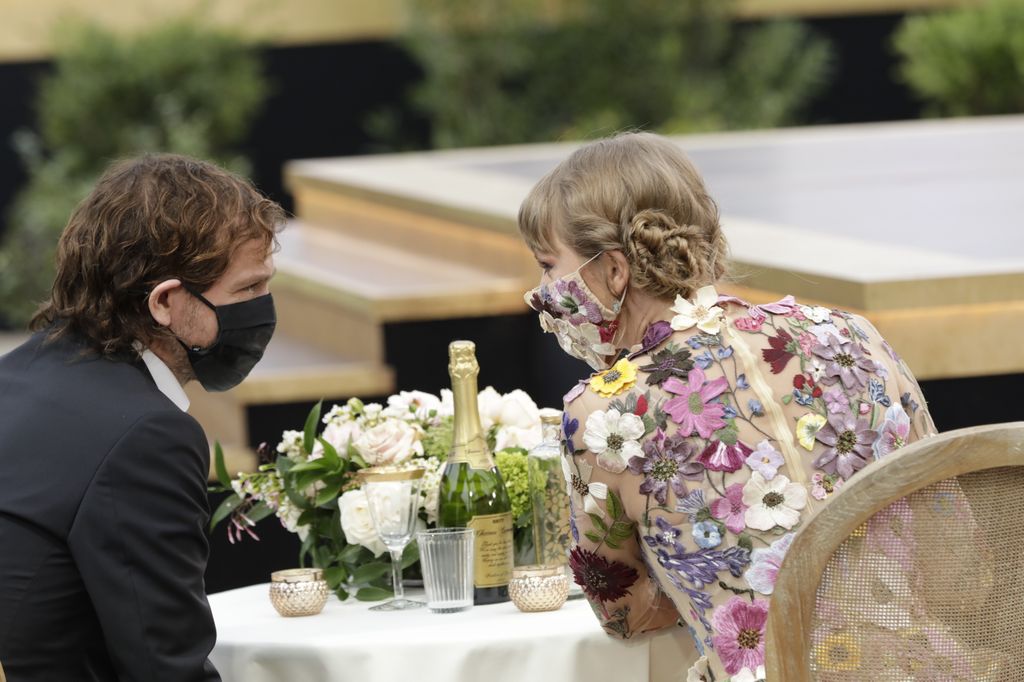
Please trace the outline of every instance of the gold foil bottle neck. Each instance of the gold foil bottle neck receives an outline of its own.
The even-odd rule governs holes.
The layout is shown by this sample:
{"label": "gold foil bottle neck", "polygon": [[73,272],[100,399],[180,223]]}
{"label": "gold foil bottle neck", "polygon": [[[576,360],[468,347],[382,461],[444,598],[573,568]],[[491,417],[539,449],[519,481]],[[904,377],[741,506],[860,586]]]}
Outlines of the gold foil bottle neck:
{"label": "gold foil bottle neck", "polygon": [[461,340],[451,342],[449,346],[449,373],[452,379],[460,379],[474,376],[479,374],[479,365],[476,358],[475,351],[475,343],[471,341]]}

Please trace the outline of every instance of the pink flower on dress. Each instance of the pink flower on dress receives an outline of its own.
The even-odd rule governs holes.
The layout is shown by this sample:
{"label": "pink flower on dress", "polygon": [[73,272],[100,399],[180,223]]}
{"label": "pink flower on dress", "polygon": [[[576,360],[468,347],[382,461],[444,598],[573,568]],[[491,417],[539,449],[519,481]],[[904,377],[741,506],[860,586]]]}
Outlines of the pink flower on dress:
{"label": "pink flower on dress", "polygon": [[875,456],[879,459],[906,445],[909,439],[910,419],[901,406],[894,404],[887,408],[885,415],[880,437],[874,444]]}
{"label": "pink flower on dress", "polygon": [[750,603],[742,596],[734,596],[715,610],[712,619],[714,649],[722,662],[726,672],[731,675],[737,674],[744,668],[755,669],[764,663],[765,631],[768,608],[768,601],[759,598]]}
{"label": "pink flower on dress", "polygon": [[795,536],[795,533],[787,533],[771,544],[769,548],[758,548],[753,550],[751,554],[751,565],[743,576],[752,589],[762,594],[768,595],[772,594],[780,566]]}
{"label": "pink flower on dress", "polygon": [[691,436],[695,430],[701,437],[707,439],[718,429],[726,424],[722,417],[726,411],[721,403],[711,402],[728,389],[728,382],[723,376],[708,382],[701,368],[693,368],[688,374],[686,384],[675,377],[668,377],[662,387],[667,391],[677,395],[665,403],[663,408],[680,427],[679,432],[684,436]]}
{"label": "pink flower on dress", "polygon": [[743,317],[735,320],[734,325],[738,330],[748,332],[757,332],[762,328],[765,318],[763,317],[758,318],[752,317]]}
{"label": "pink flower on dress", "polygon": [[738,535],[746,529],[745,518],[746,506],[743,501],[743,484],[736,483],[726,487],[726,496],[712,501],[710,507],[713,518],[723,521],[729,531]]}
{"label": "pink flower on dress", "polygon": [[739,441],[729,446],[720,440],[713,440],[695,460],[711,471],[722,471],[731,473],[740,469],[752,451],[750,447]]}
{"label": "pink flower on dress", "polygon": [[802,352],[806,355],[810,355],[812,346],[817,342],[817,338],[812,334],[808,332],[800,333],[800,335],[797,340]]}
{"label": "pink flower on dress", "polygon": [[812,475],[812,483],[811,496],[818,500],[823,500],[831,494],[840,489],[844,485],[844,480],[837,475],[831,475],[817,472]]}

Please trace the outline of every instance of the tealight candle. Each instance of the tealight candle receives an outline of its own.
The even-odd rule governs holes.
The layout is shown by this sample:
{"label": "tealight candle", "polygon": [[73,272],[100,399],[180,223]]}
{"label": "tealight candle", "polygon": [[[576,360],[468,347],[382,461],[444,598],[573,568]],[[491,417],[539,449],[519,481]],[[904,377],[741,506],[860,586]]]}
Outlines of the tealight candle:
{"label": "tealight candle", "polygon": [[288,617],[315,615],[321,612],[329,595],[328,587],[321,570],[314,568],[301,568],[278,571],[271,574],[270,598],[273,605],[280,615]]}
{"label": "tealight candle", "polygon": [[569,581],[563,565],[528,565],[514,568],[512,578],[509,584],[509,594],[513,602],[521,611],[528,612],[550,611],[559,609],[566,601],[569,591]]}

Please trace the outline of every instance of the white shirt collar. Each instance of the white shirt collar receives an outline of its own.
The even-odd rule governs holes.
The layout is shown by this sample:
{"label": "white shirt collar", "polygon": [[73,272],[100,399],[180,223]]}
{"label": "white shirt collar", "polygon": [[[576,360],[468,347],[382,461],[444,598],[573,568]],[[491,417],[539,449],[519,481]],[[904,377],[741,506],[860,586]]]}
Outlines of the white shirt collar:
{"label": "white shirt collar", "polygon": [[158,389],[182,411],[188,411],[190,404],[189,399],[174,374],[160,358],[150,350],[146,349],[141,352],[141,357],[152,377]]}

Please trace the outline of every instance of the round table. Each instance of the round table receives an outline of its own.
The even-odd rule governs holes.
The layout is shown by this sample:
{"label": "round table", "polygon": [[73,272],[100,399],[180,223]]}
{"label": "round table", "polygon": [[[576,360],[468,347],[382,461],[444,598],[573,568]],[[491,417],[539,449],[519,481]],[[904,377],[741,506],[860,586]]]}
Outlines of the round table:
{"label": "round table", "polygon": [[[270,605],[267,583],[211,595],[209,599],[217,626],[217,643],[210,657],[226,682],[402,682],[486,682],[541,681],[648,680],[655,682],[683,681],[690,663],[696,658],[689,633],[678,627],[623,642],[604,634],[585,600],[572,600],[556,612],[522,613],[510,602],[477,607],[455,614],[434,614],[426,608],[401,612],[372,612],[370,603],[330,598],[323,612],[313,617],[283,618]],[[409,590],[409,597],[422,599],[422,591]]]}

